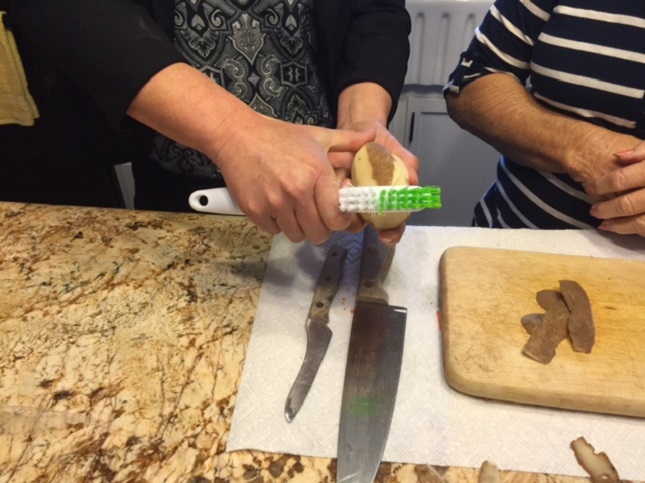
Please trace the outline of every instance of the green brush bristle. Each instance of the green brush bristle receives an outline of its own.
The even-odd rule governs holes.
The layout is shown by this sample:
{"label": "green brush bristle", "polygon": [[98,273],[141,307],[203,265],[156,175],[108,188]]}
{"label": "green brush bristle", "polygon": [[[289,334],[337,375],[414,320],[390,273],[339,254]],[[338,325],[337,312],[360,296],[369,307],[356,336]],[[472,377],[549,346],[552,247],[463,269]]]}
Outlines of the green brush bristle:
{"label": "green brush bristle", "polygon": [[441,188],[438,186],[425,186],[423,187],[415,186],[396,189],[383,190],[379,196],[379,215],[389,211],[415,211],[423,209],[436,209],[441,208]]}

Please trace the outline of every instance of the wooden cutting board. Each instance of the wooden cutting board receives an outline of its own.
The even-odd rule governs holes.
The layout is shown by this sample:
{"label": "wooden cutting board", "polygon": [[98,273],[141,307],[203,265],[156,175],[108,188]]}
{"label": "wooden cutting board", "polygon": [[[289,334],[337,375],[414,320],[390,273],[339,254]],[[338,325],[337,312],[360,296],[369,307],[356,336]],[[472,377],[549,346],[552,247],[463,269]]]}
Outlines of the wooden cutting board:
{"label": "wooden cutting board", "polygon": [[[482,248],[452,247],[443,253],[440,263],[440,294],[444,368],[447,381],[454,389],[470,395],[519,403],[632,416],[645,417],[645,262]],[[522,316],[529,313],[545,312],[535,301],[536,292],[545,289],[559,290],[559,279],[575,280],[585,289],[591,302],[596,329],[596,341],[591,354],[574,352],[568,339],[563,340],[557,348],[555,358],[548,364],[541,364],[523,355],[521,350],[529,337],[519,322]]]}

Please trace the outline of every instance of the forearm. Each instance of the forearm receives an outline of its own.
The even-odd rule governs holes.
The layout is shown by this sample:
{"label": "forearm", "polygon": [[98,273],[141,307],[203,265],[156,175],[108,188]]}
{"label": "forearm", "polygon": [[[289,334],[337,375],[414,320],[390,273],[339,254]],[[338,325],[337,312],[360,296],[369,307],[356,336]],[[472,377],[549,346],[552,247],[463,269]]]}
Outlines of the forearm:
{"label": "forearm", "polygon": [[[410,16],[406,9],[404,0],[362,0],[345,2],[351,11],[347,34],[344,38],[341,53],[333,80],[332,94],[338,99],[341,93],[348,88],[363,83],[375,83],[387,91],[392,102],[391,106],[395,108],[404,82],[410,49],[408,40],[411,27]],[[393,110],[388,113],[388,121],[394,114]]]}
{"label": "forearm", "polygon": [[[550,172],[567,173],[578,181],[589,182],[608,170],[608,164],[614,161],[613,153],[620,149],[632,147],[636,140],[630,136],[618,134],[586,122],[554,112],[539,104],[528,91],[511,76],[504,74],[491,74],[476,80],[464,88],[459,96],[448,94],[446,100],[449,114],[458,125],[489,143],[500,152],[517,162],[536,169]],[[606,165],[599,168],[599,163]]]}
{"label": "forearm", "polygon": [[392,100],[388,92],[383,87],[374,83],[366,82],[352,85],[344,89],[339,96],[338,103],[338,118],[337,127],[343,128],[365,122],[372,122],[376,121],[386,125],[392,105]]}
{"label": "forearm", "polygon": [[258,120],[259,115],[245,104],[199,71],[183,63],[176,63],[162,70],[150,79],[135,97],[127,112],[129,116],[174,140],[204,153],[217,163],[218,153],[226,143],[231,142],[234,133],[240,134],[244,131],[252,131]]}

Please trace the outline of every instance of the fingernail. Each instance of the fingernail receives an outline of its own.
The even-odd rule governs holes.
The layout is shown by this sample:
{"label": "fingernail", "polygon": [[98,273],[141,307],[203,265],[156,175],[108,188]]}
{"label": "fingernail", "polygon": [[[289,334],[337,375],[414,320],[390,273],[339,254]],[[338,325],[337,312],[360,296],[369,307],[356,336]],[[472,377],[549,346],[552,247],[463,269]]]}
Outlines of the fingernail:
{"label": "fingernail", "polygon": [[629,154],[634,152],[634,149],[623,149],[625,150],[621,150],[614,153],[614,156],[619,156]]}
{"label": "fingernail", "polygon": [[384,235],[380,235],[380,240],[385,244],[389,246],[393,245],[395,241],[395,237],[391,236]]}

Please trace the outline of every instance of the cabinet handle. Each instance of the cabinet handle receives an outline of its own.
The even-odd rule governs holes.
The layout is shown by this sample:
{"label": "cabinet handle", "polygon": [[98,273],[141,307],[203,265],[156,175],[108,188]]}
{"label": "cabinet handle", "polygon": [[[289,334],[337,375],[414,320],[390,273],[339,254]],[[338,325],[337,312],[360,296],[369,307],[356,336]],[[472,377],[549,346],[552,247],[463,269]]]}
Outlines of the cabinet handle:
{"label": "cabinet handle", "polygon": [[413,139],[414,128],[415,118],[415,112],[412,112],[410,120],[410,127],[408,143],[408,148],[411,144]]}

